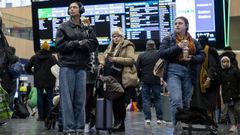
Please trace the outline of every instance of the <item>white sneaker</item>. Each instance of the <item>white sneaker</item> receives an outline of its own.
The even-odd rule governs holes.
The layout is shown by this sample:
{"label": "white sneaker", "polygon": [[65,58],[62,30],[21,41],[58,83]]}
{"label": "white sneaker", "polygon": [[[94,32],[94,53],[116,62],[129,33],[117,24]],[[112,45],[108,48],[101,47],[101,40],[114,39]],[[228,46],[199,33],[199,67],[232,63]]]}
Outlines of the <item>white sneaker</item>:
{"label": "white sneaker", "polygon": [[231,132],[237,132],[237,126],[234,125],[233,124],[229,130]]}
{"label": "white sneaker", "polygon": [[157,120],[157,124],[159,125],[163,124],[167,124],[167,122],[163,120]]}
{"label": "white sneaker", "polygon": [[84,133],[89,133],[90,127],[88,123],[86,125],[85,123]]}
{"label": "white sneaker", "polygon": [[146,127],[150,127],[151,123],[151,120],[145,120],[145,125]]}

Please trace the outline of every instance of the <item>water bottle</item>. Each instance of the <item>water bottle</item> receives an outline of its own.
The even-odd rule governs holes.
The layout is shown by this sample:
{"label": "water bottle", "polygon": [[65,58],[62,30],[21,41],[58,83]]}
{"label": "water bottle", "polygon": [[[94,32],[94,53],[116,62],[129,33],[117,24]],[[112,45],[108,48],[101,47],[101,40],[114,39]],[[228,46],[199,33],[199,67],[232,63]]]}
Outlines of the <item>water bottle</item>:
{"label": "water bottle", "polygon": [[189,49],[187,43],[189,41],[185,40],[182,42],[186,45],[185,46],[182,51],[183,51],[182,54],[183,52],[183,57],[184,59],[188,58],[189,54]]}

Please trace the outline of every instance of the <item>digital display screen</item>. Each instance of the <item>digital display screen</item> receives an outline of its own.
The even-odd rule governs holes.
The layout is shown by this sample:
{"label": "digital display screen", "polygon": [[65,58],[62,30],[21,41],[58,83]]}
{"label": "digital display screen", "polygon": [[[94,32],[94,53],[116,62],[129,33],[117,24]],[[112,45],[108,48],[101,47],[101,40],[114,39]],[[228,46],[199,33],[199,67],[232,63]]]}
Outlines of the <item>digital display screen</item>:
{"label": "digital display screen", "polygon": [[[216,5],[214,0],[163,0],[141,1],[135,1],[107,2],[103,4],[101,3],[93,4],[94,2],[88,4],[84,4],[85,12],[82,16],[89,19],[91,23],[95,30],[97,37],[100,46],[105,46],[109,44],[111,40],[111,34],[115,27],[122,27],[125,35],[125,38],[131,40],[135,45],[137,50],[141,50],[145,47],[145,43],[148,39],[152,39],[160,44],[161,40],[167,35],[174,30],[174,19],[179,16],[184,16],[188,18],[189,22],[189,32],[195,39],[201,35],[207,35],[211,44],[215,45],[217,41],[216,20],[216,12],[215,7]],[[69,16],[67,13],[69,2],[66,6],[58,5],[48,7],[44,7],[38,6],[36,10],[35,8],[36,14],[33,13],[33,20],[36,19],[37,25],[33,25],[37,31],[36,33],[36,40],[34,35],[35,44],[36,43],[39,45],[46,41],[53,47],[55,46],[55,38],[57,29],[60,24],[65,21],[69,20]]]}

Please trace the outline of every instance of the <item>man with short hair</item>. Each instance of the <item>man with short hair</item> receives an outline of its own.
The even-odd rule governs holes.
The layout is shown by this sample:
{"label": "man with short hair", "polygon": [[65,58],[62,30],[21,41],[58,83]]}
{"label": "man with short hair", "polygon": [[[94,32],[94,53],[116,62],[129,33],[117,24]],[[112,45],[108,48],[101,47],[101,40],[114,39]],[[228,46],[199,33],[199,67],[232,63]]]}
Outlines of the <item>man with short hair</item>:
{"label": "man with short hair", "polygon": [[156,46],[154,41],[152,40],[148,40],[146,44],[146,51],[139,55],[138,59],[137,60],[137,66],[138,76],[141,82],[141,88],[143,104],[143,110],[145,117],[145,124],[146,126],[150,126],[151,122],[151,99],[152,95],[154,99],[153,102],[156,110],[157,124],[159,125],[165,123],[165,121],[163,121],[162,114],[162,108],[160,96],[161,88],[162,90],[160,83],[160,78],[156,76],[153,75],[153,70],[156,62],[158,61],[159,57],[158,50],[156,50]]}

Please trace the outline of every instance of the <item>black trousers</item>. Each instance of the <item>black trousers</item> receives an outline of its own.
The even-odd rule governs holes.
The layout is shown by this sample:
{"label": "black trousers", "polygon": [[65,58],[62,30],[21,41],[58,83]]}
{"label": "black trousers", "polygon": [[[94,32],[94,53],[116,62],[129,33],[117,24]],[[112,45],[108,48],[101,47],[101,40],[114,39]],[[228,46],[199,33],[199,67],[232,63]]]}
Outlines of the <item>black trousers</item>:
{"label": "black trousers", "polygon": [[125,121],[126,113],[125,98],[125,94],[120,97],[120,98],[113,100],[113,111],[114,119],[114,123],[117,123],[121,121],[123,122]]}
{"label": "black trousers", "polygon": [[130,88],[126,88],[125,91],[125,101],[126,107],[130,102],[132,98],[132,102],[137,102],[137,93],[135,87],[128,87]]}
{"label": "black trousers", "polygon": [[87,84],[86,89],[87,90],[86,93],[86,102],[85,106],[86,118],[86,123],[89,123],[90,121],[90,114],[94,106],[95,98],[93,94],[94,86],[94,84]]}

